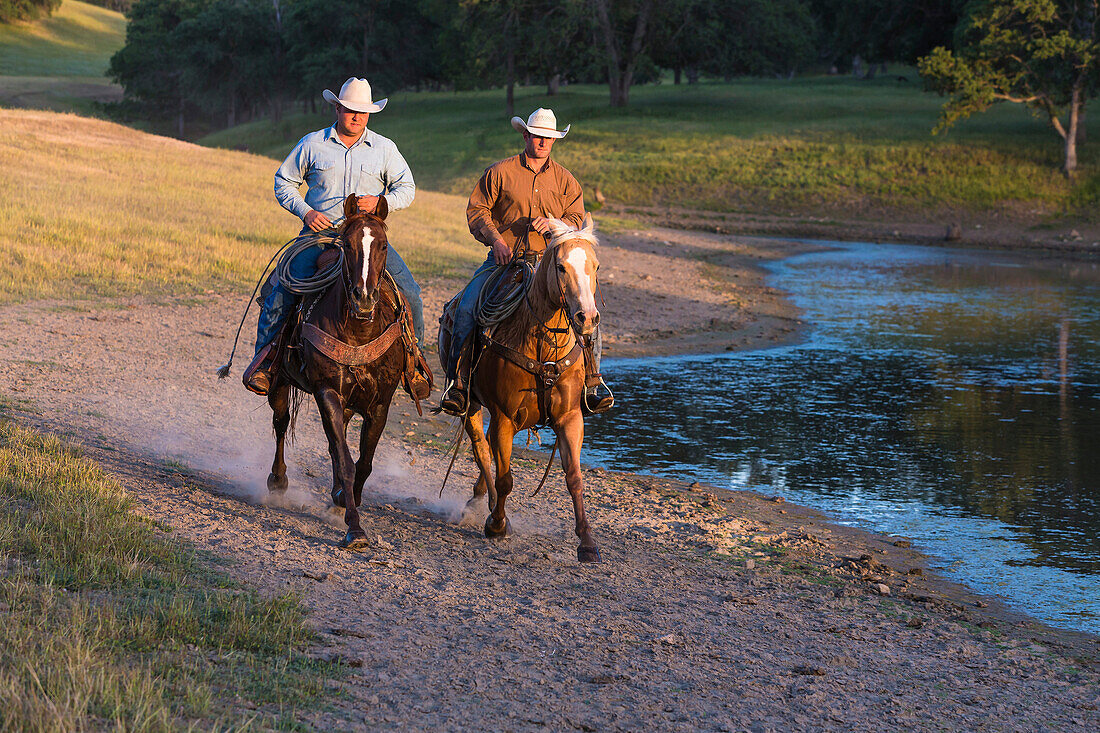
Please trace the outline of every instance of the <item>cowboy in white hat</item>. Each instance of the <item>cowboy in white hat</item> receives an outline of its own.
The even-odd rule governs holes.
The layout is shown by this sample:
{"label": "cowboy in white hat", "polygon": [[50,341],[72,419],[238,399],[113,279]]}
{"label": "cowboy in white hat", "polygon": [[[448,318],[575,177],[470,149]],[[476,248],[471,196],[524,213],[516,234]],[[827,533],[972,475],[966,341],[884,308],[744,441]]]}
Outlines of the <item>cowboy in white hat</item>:
{"label": "cowboy in white hat", "polygon": [[[556,116],[551,109],[538,108],[525,121],[518,116],[511,119],[512,126],[523,135],[525,146],[521,153],[498,162],[487,168],[471,193],[467,209],[468,226],[473,237],[490,248],[487,259],[476,271],[470,283],[461,294],[453,325],[447,375],[450,386],[442,397],[440,408],[449,414],[460,415],[466,412],[467,360],[460,358],[476,322],[476,304],[482,287],[496,269],[517,257],[528,256],[536,260],[546,248],[546,235],[550,234],[549,219],[558,219],[576,228],[581,228],[585,212],[581,187],[573,175],[549,157],[555,142],[569,134],[570,124],[559,130]],[[613,398],[599,378],[599,356],[601,339],[598,330],[586,362],[594,366],[586,381],[586,394],[581,406],[587,413],[604,412],[613,405]]]}
{"label": "cowboy in white hat", "polygon": [[[331,127],[307,135],[300,140],[276,172],[274,190],[278,203],[303,221],[301,233],[319,232],[338,226],[343,218],[343,202],[349,194],[358,194],[361,210],[374,211],[379,198],[384,198],[390,212],[409,207],[415,195],[415,184],[409,167],[394,142],[366,128],[369,116],[384,109],[388,99],[374,101],[368,80],[354,77],[346,81],[337,95],[326,89],[321,96],[335,107],[336,121]],[[246,387],[260,394],[266,394],[270,385],[272,362],[258,357],[265,346],[277,338],[294,305],[295,296],[277,282],[264,301],[259,321],[256,347],[257,357],[245,373]],[[386,268],[409,302],[417,339],[423,341],[423,308],[420,287],[390,242]],[[319,246],[303,251],[290,264],[290,272],[296,279],[315,275],[317,258],[323,249]],[[308,186],[304,198],[298,191],[303,182]]]}

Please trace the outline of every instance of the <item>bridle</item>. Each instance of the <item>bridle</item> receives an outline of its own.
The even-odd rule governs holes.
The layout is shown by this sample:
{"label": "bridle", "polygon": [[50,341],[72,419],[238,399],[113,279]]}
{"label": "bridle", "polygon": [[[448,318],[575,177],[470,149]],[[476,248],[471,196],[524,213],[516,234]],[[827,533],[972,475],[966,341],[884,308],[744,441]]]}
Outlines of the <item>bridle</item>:
{"label": "bridle", "polygon": [[[368,311],[362,310],[357,299],[352,296],[354,288],[351,260],[343,250],[352,246],[351,241],[345,236],[347,231],[354,222],[361,219],[370,222],[371,214],[361,213],[348,218],[336,240],[342,251],[342,282],[345,293],[345,299],[348,304],[348,310],[352,316],[358,320],[369,321],[373,319],[374,311],[373,307]],[[376,237],[372,236],[371,250],[365,252],[360,244],[363,260],[363,267],[369,277],[371,262],[371,252],[378,241]],[[383,247],[383,263],[380,270],[385,270],[384,257],[388,251],[388,240],[384,240]],[[382,279],[380,274],[379,281],[374,288],[376,292]],[[365,224],[364,229],[369,227]]]}

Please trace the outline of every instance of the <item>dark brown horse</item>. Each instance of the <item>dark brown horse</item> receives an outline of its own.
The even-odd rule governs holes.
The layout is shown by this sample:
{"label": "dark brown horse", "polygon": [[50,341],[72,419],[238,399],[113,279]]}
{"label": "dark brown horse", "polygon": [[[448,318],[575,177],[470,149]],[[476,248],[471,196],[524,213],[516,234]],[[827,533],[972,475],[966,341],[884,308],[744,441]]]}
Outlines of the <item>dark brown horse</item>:
{"label": "dark brown horse", "polygon": [[[552,237],[528,287],[523,304],[493,331],[471,377],[469,406],[464,422],[480,472],[471,502],[487,493],[490,512],[484,527],[486,537],[501,537],[511,531],[504,506],[514,484],[510,464],[514,436],[520,431],[544,424],[553,428],[575,514],[575,531],[579,538],[578,557],[581,562],[599,562],[600,555],[585,514],[580,456],[584,432],[581,404],[586,373],[578,338],[592,335],[600,319],[594,297],[598,264],[591,216],[586,214],[582,230],[575,230],[560,221],[551,221]],[[488,442],[483,431],[481,409],[484,405],[489,412]],[[491,480],[493,462],[497,468],[495,482]]]}
{"label": "dark brown horse", "polygon": [[[298,346],[286,349],[286,357],[268,395],[277,446],[267,486],[273,492],[287,489],[284,441],[291,418],[291,391],[293,386],[314,395],[328,441],[333,468],[332,501],[344,509],[348,530],[340,545],[351,550],[366,545],[366,533],[361,529],[358,509],[364,484],[371,473],[375,451],[387,419],[392,397],[403,377],[415,366],[411,320],[404,298],[385,272],[388,244],[384,220],[387,213],[384,197],[379,199],[379,208],[373,213],[360,212],[356,196],[349,196],[345,202],[345,220],[340,228],[338,242],[343,254],[343,275],[321,294],[305,297]],[[363,417],[358,461],[353,461],[346,437],[347,424],[355,412]]]}

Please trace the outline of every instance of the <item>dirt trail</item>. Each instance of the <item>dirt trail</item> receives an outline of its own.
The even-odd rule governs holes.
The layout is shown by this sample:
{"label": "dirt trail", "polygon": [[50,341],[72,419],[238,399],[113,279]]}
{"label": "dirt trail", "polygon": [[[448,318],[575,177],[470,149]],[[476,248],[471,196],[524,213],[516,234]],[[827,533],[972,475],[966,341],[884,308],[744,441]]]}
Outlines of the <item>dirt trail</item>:
{"label": "dirt trail", "polygon": [[[395,405],[365,497],[364,527],[374,541],[365,553],[339,551],[343,519],[327,507],[330,465],[315,409],[306,403],[288,456],[292,489],[280,502],[269,502],[263,485],[271,455],[270,416],[265,401],[244,391],[236,379],[247,358],[238,359],[232,380],[215,380],[242,298],[212,297],[200,303],[139,301],[82,308],[43,303],[0,308],[0,390],[16,419],[69,436],[120,478],[146,513],[200,546],[230,560],[232,574],[268,590],[300,589],[322,641],[315,653],[346,659],[350,673],[327,711],[300,711],[300,719],[321,729],[692,730],[891,729],[1096,730],[1100,724],[1095,638],[1050,632],[1020,620],[925,575],[908,574],[921,558],[880,538],[830,525],[811,512],[753,496],[594,469],[585,470],[589,507],[605,563],[595,567],[577,564],[569,503],[558,469],[538,498],[529,495],[543,469],[537,455],[519,459],[512,515],[515,537],[492,543],[480,535],[485,512],[461,516],[474,475],[467,460],[440,499],[450,421],[419,419],[405,400]],[[805,246],[655,230],[613,238],[603,249],[609,353],[624,355],[742,347],[797,336],[797,313],[763,282],[754,262],[801,251]],[[457,283],[428,283],[428,313],[435,313]],[[890,586],[890,598],[872,593],[879,582]]]}

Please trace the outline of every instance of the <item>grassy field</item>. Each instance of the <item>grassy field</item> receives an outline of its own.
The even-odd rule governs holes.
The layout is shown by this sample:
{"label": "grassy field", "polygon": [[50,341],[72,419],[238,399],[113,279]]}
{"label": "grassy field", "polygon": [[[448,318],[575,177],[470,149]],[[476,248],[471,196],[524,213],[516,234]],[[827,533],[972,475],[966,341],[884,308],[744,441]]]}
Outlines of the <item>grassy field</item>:
{"label": "grassy field", "polygon": [[0,76],[69,77],[103,77],[107,70],[110,58],[124,44],[126,19],[120,13],[74,0],[64,0],[60,8],[50,17],[35,22],[0,26]]}
{"label": "grassy field", "polygon": [[[154,295],[248,290],[278,246],[298,233],[300,222],[277,205],[272,190],[275,161],[246,153],[217,150],[139,132],[108,122],[55,113],[0,109],[0,176],[15,182],[0,200],[0,302],[44,298],[73,299],[140,294]],[[484,255],[483,248],[471,240],[465,226],[463,198],[421,191],[411,208],[394,214],[390,220],[390,239],[417,276],[467,275]]]}
{"label": "grassy field", "polygon": [[74,0],[65,0],[54,16],[36,22],[0,26],[0,107],[40,109],[77,112],[83,114],[98,114],[102,103],[122,99],[122,89],[105,76],[110,57],[124,44],[125,18],[119,13]]}
{"label": "grassy field", "polygon": [[[931,136],[942,99],[923,92],[913,71],[901,70],[902,82],[896,73],[866,82],[844,77],[806,77],[791,81],[755,80],[675,86],[668,83],[635,88],[627,110],[609,109],[605,86],[572,86],[552,99],[539,87],[518,90],[516,108],[524,116],[539,105],[553,106],[561,123],[574,123],[569,136],[554,149],[557,159],[573,171],[590,194],[597,185],[612,202],[776,214],[813,212],[875,217],[950,209],[1035,216],[1063,213],[1086,213],[1100,200],[1100,160],[1090,144],[1081,150],[1082,173],[1074,184],[1062,178],[1059,140],[1046,124],[1017,107],[1001,107],[960,124],[947,135]],[[394,93],[386,110],[372,117],[370,126],[398,142],[422,187],[466,196],[485,165],[518,151],[520,141],[504,113],[503,92]],[[331,123],[327,115],[290,115],[277,125],[262,120],[211,135],[199,142],[282,158],[301,134]]]}
{"label": "grassy field", "polygon": [[32,432],[0,417],[0,601],[0,731],[296,729],[294,710],[322,706],[327,681],[339,673],[332,664],[313,661],[302,654],[313,635],[304,622],[304,612],[293,597],[262,598],[250,589],[236,587],[191,549],[131,512],[131,501],[113,480],[55,438]]}

